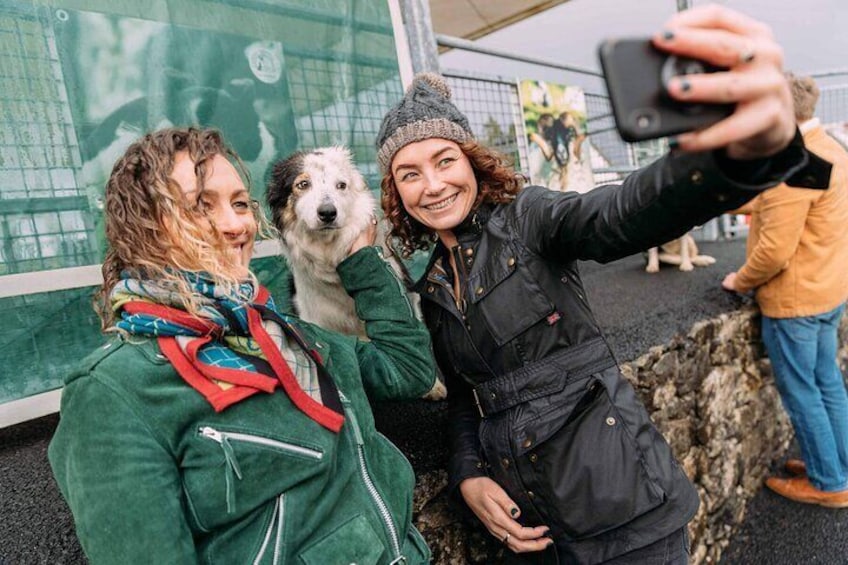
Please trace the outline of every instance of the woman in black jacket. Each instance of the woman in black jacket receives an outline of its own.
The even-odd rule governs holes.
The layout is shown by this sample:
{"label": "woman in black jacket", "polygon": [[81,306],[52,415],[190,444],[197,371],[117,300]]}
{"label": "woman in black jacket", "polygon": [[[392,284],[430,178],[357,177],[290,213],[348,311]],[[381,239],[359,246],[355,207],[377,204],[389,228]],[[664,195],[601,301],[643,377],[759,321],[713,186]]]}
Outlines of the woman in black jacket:
{"label": "woman in black jacket", "polygon": [[385,116],[377,143],[382,179],[382,205],[403,254],[435,246],[424,277],[417,283],[436,358],[449,387],[451,443],[450,484],[491,533],[512,550],[506,554],[515,562],[590,563],[686,563],[686,525],[697,510],[699,497],[619,370],[587,303],[576,265],[577,260],[611,261],[677,237],[695,225],[742,204],[763,189],[802,170],[812,186],[830,171],[810,158],[795,131],[791,102],[781,70],[781,52],[764,26],[730,10],[714,6],[677,14],[654,40],[661,49],[731,68],[728,72],[675,79],[669,86],[671,95],[680,99],[737,103],[735,114],[707,130],[678,137],[679,150],[627,178],[622,186],[604,186],[584,194],[529,187],[491,151],[475,142],[466,117],[450,102],[449,88],[438,75],[418,75],[401,102]]}

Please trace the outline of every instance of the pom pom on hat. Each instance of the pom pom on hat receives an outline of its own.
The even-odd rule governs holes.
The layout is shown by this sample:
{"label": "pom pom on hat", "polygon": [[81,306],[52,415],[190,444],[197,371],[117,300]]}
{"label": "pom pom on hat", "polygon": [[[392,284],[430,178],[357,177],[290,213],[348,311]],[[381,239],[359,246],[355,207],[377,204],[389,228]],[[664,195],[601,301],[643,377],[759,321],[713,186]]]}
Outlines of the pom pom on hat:
{"label": "pom pom on hat", "polygon": [[474,138],[467,118],[451,101],[451,90],[444,78],[436,73],[425,72],[416,74],[401,101],[385,114],[377,138],[377,158],[382,174],[388,172],[393,157],[401,149],[411,143],[432,138],[448,139],[459,144]]}
{"label": "pom pom on hat", "polygon": [[409,93],[413,90],[420,84],[427,84],[434,90],[440,94],[446,99],[450,100],[452,92],[449,86],[442,76],[431,72],[422,72],[415,75],[412,82],[406,92]]}

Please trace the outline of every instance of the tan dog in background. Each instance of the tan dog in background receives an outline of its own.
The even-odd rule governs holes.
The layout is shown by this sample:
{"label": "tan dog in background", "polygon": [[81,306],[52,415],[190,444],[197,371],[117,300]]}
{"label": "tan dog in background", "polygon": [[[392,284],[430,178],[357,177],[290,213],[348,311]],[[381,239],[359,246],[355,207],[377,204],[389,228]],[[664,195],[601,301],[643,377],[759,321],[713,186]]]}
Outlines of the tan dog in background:
{"label": "tan dog in background", "polygon": [[713,264],[717,261],[711,256],[699,254],[695,239],[689,233],[662,245],[648,250],[648,262],[645,270],[649,273],[659,272],[660,262],[678,266],[680,271],[691,271],[696,267],[705,267]]}

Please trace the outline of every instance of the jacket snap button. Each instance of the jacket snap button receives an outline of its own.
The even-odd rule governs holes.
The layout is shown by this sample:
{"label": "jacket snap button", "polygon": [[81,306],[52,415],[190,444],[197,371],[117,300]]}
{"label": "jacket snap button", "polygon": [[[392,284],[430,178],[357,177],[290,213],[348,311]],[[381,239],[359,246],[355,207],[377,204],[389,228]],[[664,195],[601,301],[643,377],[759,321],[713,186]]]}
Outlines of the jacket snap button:
{"label": "jacket snap button", "polygon": [[507,265],[511,267],[514,266],[514,265],[516,261],[514,257],[510,257],[507,261]]}
{"label": "jacket snap button", "polygon": [[694,170],[696,171],[693,171],[690,177],[691,181],[695,184],[698,185],[702,184],[702,183],[704,179],[703,173],[699,170]]}
{"label": "jacket snap button", "polygon": [[477,287],[475,291],[475,292],[477,295],[481,295],[484,291],[483,287]]}
{"label": "jacket snap button", "polygon": [[533,499],[535,498],[535,493],[532,491],[527,491],[527,494],[528,498]]}
{"label": "jacket snap button", "polygon": [[[524,440],[523,444],[522,444],[524,448],[528,448],[532,446],[533,442],[532,439],[528,438]],[[531,458],[533,457],[532,455]]]}
{"label": "jacket snap button", "polygon": [[428,286],[427,291],[429,293],[433,293],[435,290],[434,286],[430,285],[432,286]]}
{"label": "jacket snap button", "polygon": [[497,397],[496,393],[495,392],[491,392],[490,395],[491,399],[496,399]]}
{"label": "jacket snap button", "polygon": [[502,460],[502,464],[504,468],[508,468],[510,464],[510,463],[509,459],[505,458]]}
{"label": "jacket snap button", "polygon": [[606,420],[606,424],[609,426],[614,426],[616,422],[615,418],[613,417],[607,417]]}
{"label": "jacket snap button", "polygon": [[568,277],[566,276],[564,276],[560,279],[562,283],[566,283],[566,285],[569,281]]}
{"label": "jacket snap button", "polygon": [[483,466],[482,462],[478,461],[476,464],[476,468],[481,469],[483,468]]}
{"label": "jacket snap button", "polygon": [[532,463],[536,463],[538,459],[537,455],[535,454],[531,454],[529,457],[530,462]]}
{"label": "jacket snap button", "polygon": [[472,256],[474,252],[473,248],[466,248],[464,252],[466,256]]}

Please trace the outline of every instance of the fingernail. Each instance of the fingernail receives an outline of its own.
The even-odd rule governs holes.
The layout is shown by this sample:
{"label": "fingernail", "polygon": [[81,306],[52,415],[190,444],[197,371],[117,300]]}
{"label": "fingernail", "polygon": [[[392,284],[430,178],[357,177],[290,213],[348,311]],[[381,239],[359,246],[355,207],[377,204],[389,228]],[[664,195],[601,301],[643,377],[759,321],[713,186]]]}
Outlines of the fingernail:
{"label": "fingernail", "polygon": [[691,83],[686,79],[681,79],[679,85],[680,83],[680,88],[682,92],[687,92],[691,90]]}
{"label": "fingernail", "polygon": [[547,545],[546,547],[549,548],[553,546],[554,545],[554,541],[552,540],[550,540]]}
{"label": "fingernail", "polygon": [[667,140],[668,145],[670,150],[674,151],[675,150],[679,148],[680,144],[679,139],[676,137],[669,137]]}
{"label": "fingernail", "polygon": [[519,511],[517,507],[512,507],[510,510],[510,514],[513,516],[515,516],[518,512]]}
{"label": "fingernail", "polygon": [[670,41],[674,39],[675,35],[672,31],[668,30],[664,30],[662,34],[662,39],[665,41]]}

